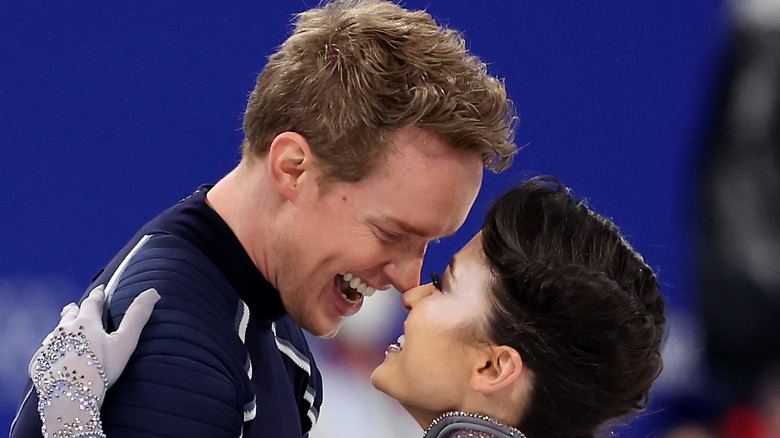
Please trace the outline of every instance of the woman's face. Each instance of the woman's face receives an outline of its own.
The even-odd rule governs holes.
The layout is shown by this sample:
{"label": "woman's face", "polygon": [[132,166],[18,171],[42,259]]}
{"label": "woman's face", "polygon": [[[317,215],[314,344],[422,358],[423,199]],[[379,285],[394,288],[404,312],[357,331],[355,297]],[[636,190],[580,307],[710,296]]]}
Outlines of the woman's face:
{"label": "woman's face", "polygon": [[483,252],[481,233],[479,233],[452,258],[438,285],[432,283],[416,287],[403,294],[402,302],[409,312],[404,325],[404,333],[399,339],[399,344],[389,345],[384,362],[372,373],[372,382],[374,386],[397,400],[424,428],[439,414],[448,411],[466,409],[465,404],[477,352],[486,321],[488,309],[487,291],[491,275]]}

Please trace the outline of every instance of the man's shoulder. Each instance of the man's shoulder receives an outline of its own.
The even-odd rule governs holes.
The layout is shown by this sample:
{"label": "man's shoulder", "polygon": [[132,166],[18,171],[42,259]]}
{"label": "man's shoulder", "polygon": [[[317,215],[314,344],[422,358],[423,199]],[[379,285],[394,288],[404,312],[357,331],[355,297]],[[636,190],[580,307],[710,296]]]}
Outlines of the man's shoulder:
{"label": "man's shoulder", "polygon": [[154,234],[143,237],[114,272],[110,273],[106,288],[108,296],[107,305],[108,317],[115,320],[107,323],[108,328],[117,324],[132,301],[138,294],[153,286],[162,297],[155,307],[150,323],[165,321],[184,324],[196,330],[211,333],[227,332],[231,338],[236,335],[235,319],[240,303],[237,293],[228,280],[214,264],[198,248],[178,236],[166,234]]}
{"label": "man's shoulder", "polygon": [[183,238],[169,234],[152,234],[141,237],[107,279],[110,299],[104,312],[109,330],[118,326],[132,300],[143,290],[154,287],[161,297],[141,335],[134,354],[106,402],[106,427],[139,431],[133,417],[148,419],[160,417],[160,421],[177,428],[239,430],[243,421],[244,406],[252,400],[253,394],[245,367],[247,352],[236,331],[236,315],[240,300],[231,284],[199,249]]}
{"label": "man's shoulder", "polygon": [[113,306],[117,299],[131,299],[151,286],[157,288],[159,293],[181,294],[186,293],[189,300],[202,299],[212,303],[217,295],[235,295],[229,281],[211,260],[197,247],[181,237],[170,234],[147,234],[136,240],[128,251],[124,251],[99,275],[94,279],[94,284],[106,284],[106,291],[109,297],[109,303]]}
{"label": "man's shoulder", "polygon": [[109,276],[106,289],[108,297],[104,311],[105,325],[109,331],[116,329],[134,298],[148,288],[155,288],[161,297],[141,335],[137,349],[128,369],[136,367],[143,361],[155,363],[156,375],[174,375],[180,378],[184,372],[197,373],[216,382],[243,382],[246,378],[244,371],[246,351],[237,334],[236,315],[239,304],[238,296],[228,281],[203,253],[193,245],[178,236],[166,234],[144,235]]}

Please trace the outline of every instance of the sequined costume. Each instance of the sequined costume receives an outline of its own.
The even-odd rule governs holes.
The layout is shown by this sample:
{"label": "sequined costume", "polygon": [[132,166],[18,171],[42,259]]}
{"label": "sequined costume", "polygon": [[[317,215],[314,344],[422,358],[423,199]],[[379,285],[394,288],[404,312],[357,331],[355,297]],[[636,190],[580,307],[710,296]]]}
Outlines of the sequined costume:
{"label": "sequined costume", "polygon": [[516,428],[502,424],[494,419],[483,415],[461,412],[448,412],[435,419],[432,423],[425,431],[423,438],[525,438],[525,436]]}
{"label": "sequined costume", "polygon": [[[94,280],[94,285],[106,284],[105,326],[109,332],[116,329],[132,299],[147,288],[155,287],[161,297],[123,374],[107,394],[101,413],[104,433],[111,438],[155,436],[180,437],[299,437],[305,435],[316,421],[322,398],[320,375],[302,332],[285,313],[279,294],[261,275],[227,225],[204,201],[208,187],[204,186],[192,195],[145,225],[128,244]],[[41,437],[41,422],[38,417],[36,392],[29,383],[26,396],[12,427],[10,438]]]}

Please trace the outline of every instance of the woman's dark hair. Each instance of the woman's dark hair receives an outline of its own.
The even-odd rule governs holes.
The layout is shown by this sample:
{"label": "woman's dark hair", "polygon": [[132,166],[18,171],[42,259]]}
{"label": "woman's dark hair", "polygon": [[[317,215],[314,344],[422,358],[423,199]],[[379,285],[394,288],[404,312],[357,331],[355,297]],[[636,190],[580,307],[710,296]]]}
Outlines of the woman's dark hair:
{"label": "woman's dark hair", "polygon": [[643,259],[620,234],[618,228],[609,220],[591,210],[556,179],[549,177],[538,177],[498,197],[485,219],[482,233],[484,250],[494,275],[488,335],[494,343],[515,347],[533,376],[530,400],[518,426],[528,437],[590,437],[609,419],[626,415],[646,406],[650,387],[662,369],[660,350],[665,322],[664,305],[655,276]]}

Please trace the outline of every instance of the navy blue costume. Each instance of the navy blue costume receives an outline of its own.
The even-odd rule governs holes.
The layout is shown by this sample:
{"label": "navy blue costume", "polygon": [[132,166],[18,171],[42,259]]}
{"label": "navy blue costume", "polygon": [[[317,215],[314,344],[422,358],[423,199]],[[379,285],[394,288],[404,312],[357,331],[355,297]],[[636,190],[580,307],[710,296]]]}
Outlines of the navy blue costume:
{"label": "navy blue costume", "polygon": [[[93,285],[105,284],[108,297],[104,311],[105,326],[109,332],[116,329],[133,298],[150,287],[155,287],[161,297],[123,374],[107,393],[101,413],[104,431],[109,438],[130,437],[298,437],[306,435],[316,421],[322,398],[320,375],[302,331],[285,312],[278,292],[260,273],[228,226],[204,201],[208,186],[203,186],[193,194],[145,225],[127,245],[94,280]],[[36,407],[37,395],[30,385],[10,434],[11,438],[41,436],[41,426]]]}

